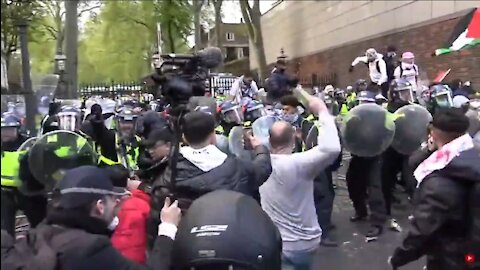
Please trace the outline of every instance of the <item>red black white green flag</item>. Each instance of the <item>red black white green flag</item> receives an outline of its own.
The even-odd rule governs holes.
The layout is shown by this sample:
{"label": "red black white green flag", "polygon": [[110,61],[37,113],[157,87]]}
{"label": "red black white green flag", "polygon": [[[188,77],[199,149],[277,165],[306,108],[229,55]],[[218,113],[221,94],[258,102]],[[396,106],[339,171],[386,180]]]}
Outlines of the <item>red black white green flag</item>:
{"label": "red black white green flag", "polygon": [[455,27],[453,33],[443,47],[436,50],[434,54],[436,56],[446,54],[466,48],[476,46],[480,44],[480,8],[473,8],[470,12],[461,19]]}

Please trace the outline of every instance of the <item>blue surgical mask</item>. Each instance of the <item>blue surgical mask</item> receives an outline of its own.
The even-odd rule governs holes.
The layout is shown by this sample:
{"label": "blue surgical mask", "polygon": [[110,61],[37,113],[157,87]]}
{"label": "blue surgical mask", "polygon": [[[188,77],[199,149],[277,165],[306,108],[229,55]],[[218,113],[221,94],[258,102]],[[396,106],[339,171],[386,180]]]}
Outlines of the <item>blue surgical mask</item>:
{"label": "blue surgical mask", "polygon": [[292,123],[296,122],[298,119],[299,115],[295,113],[294,114],[284,113],[282,115],[282,120],[287,122]]}

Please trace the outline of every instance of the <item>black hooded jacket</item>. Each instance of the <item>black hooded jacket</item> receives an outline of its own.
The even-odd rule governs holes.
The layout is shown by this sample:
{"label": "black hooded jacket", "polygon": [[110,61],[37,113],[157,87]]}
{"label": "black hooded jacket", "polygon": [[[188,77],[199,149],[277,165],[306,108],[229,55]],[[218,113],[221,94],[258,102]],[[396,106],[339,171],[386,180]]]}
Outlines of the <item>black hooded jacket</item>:
{"label": "black hooded jacket", "polygon": [[106,225],[102,220],[94,218],[80,218],[74,214],[49,212],[46,221],[28,233],[27,237],[16,241],[2,230],[1,252],[2,260],[2,269],[28,269],[49,270],[54,269],[67,270],[90,270],[95,269],[110,270],[143,270],[152,269],[165,270],[169,269],[171,249],[174,241],[165,236],[159,236],[156,241],[155,248],[152,252],[147,265],[136,264],[125,257],[113,247],[109,237],[110,231],[106,230]]}
{"label": "black hooded jacket", "polygon": [[[253,197],[259,200],[259,195],[258,188],[267,180],[270,175],[272,170],[269,152],[267,148],[263,146],[258,146],[255,150],[255,156],[252,162],[244,161],[234,157],[229,157],[219,166],[207,172],[204,172],[180,154],[177,163],[177,175],[176,180],[175,193],[182,209],[187,209],[192,201],[205,194],[211,191],[222,189],[236,191]],[[152,189],[152,207],[159,206],[163,206],[163,201],[170,191],[170,181],[171,171],[168,167],[163,175],[157,178],[154,183]]]}
{"label": "black hooded jacket", "polygon": [[480,204],[480,150],[472,149],[463,152],[452,160],[445,168],[431,173],[419,184],[414,201],[413,220],[409,231],[401,246],[395,250],[392,260],[392,265],[399,267],[417,259],[428,254],[427,268],[441,270],[476,269],[480,268],[467,268],[465,261],[465,254],[474,254],[478,258],[480,254]]}

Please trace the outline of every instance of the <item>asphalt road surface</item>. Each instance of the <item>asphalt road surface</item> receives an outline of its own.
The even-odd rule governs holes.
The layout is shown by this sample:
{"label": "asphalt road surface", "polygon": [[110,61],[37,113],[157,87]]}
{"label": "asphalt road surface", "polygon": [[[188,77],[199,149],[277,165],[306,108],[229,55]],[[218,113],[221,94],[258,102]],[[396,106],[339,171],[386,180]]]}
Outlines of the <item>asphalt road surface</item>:
{"label": "asphalt road surface", "polygon": [[[401,232],[391,231],[387,227],[377,241],[366,243],[365,236],[369,226],[368,222],[354,223],[350,222],[349,218],[354,212],[346,187],[345,176],[345,165],[335,178],[334,182],[337,186],[332,221],[336,225],[336,229],[332,231],[332,237],[339,242],[339,247],[320,247],[315,258],[314,270],[386,270],[390,269],[387,263],[388,256],[391,256],[394,250],[401,242],[408,227],[408,217],[411,207],[407,200],[406,196],[400,187],[395,193],[400,202],[393,205],[392,209],[393,217],[396,218],[403,230]],[[425,258],[409,264],[399,269],[401,270],[422,270],[425,265]]]}

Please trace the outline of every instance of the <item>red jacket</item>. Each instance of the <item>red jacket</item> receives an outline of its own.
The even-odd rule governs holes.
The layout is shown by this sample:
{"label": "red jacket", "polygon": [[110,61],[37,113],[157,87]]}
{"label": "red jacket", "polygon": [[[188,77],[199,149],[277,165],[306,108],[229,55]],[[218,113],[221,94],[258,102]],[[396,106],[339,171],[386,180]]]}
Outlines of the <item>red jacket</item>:
{"label": "red jacket", "polygon": [[118,214],[119,222],[111,239],[113,246],[120,251],[122,255],[134,261],[142,264],[146,264],[147,238],[147,219],[150,213],[150,196],[146,193],[140,190],[134,190],[131,197],[125,200],[122,204]]}

